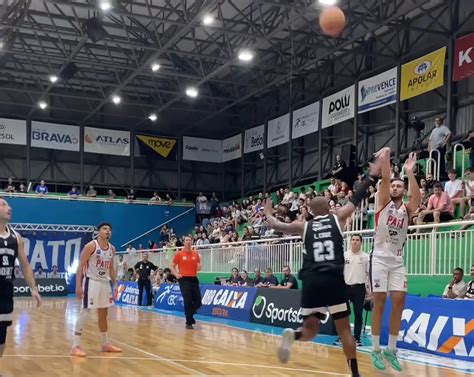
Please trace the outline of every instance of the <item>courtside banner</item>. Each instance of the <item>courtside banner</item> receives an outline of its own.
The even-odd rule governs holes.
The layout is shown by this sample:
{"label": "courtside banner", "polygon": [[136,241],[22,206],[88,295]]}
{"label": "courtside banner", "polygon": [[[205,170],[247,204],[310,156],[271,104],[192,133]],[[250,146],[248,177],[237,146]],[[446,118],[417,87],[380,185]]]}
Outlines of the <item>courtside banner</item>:
{"label": "courtside banner", "polygon": [[245,154],[257,151],[264,150],[264,125],[259,125],[261,126],[254,127],[246,130],[244,140],[244,152]]}
{"label": "courtside banner", "polygon": [[323,99],[322,129],[327,128],[339,123],[353,118],[355,113],[355,86],[353,85],[345,89],[329,96]]}
{"label": "courtside banner", "polygon": [[242,137],[240,133],[236,135],[222,141],[222,161],[225,162],[236,159],[242,157],[242,150],[241,141]]}
{"label": "courtside banner", "polygon": [[222,163],[222,141],[213,139],[197,138],[193,137],[183,136],[183,160],[201,161],[218,163]]}
{"label": "courtside banner", "polygon": [[136,134],[136,139],[139,147],[140,155],[142,155],[159,158],[176,160],[177,155],[176,150],[177,139],[157,136],[142,134]]}
{"label": "courtside banner", "polygon": [[[126,281],[119,281],[114,292],[114,302],[118,304],[134,305],[138,305],[138,301],[139,293],[138,285],[136,282]],[[146,305],[147,301],[147,296],[145,288],[143,291],[142,305]]]}
{"label": "courtside banner", "polygon": [[267,148],[273,147],[289,142],[289,122],[290,118],[288,113],[277,118],[273,119],[268,122],[267,139]]}
{"label": "courtside banner", "polygon": [[[472,361],[474,357],[474,300],[453,300],[437,298],[427,298],[407,296],[405,307],[403,311],[401,327],[399,334],[397,347],[461,360]],[[382,323],[381,343],[387,344],[391,303],[388,299]]]}
{"label": "courtside banner", "polygon": [[453,74],[453,81],[457,81],[462,80],[474,75],[474,32],[463,37],[457,39],[455,43],[454,61]]}
{"label": "courtside banner", "polygon": [[[68,295],[68,289],[67,284],[65,279],[51,278],[41,278],[35,279],[39,294],[43,297],[59,297]],[[14,279],[14,296],[19,297],[31,296],[30,288],[28,284],[25,279],[21,278],[22,279]]]}
{"label": "courtside banner", "polygon": [[222,318],[250,322],[250,314],[257,290],[256,288],[209,285],[201,285],[202,306],[198,311],[199,314]]}
{"label": "courtside banner", "polygon": [[80,152],[80,147],[80,127],[66,125],[49,123],[33,121],[31,125],[31,146],[33,147]]}
{"label": "courtside banner", "polygon": [[446,50],[446,46],[433,52],[407,63],[402,66],[401,77],[401,100],[405,100],[433,90],[444,85],[444,69]]}
{"label": "courtside banner", "polygon": [[157,293],[155,294],[154,307],[160,309],[169,310],[184,311],[184,304],[182,296],[180,289],[179,284],[161,284]]}
{"label": "courtside banner", "polygon": [[27,128],[25,120],[20,120],[8,119],[0,118],[0,144],[27,145]]}
{"label": "courtside banner", "polygon": [[84,152],[123,156],[130,156],[130,132],[114,130],[85,127],[84,132]]}
{"label": "courtside banner", "polygon": [[292,137],[292,139],[296,139],[303,136],[316,132],[319,128],[319,113],[320,103],[319,101],[298,109],[293,112]]}
{"label": "courtside banner", "polygon": [[359,89],[358,104],[358,113],[364,113],[391,104],[396,103],[397,89],[397,66],[391,69],[382,73],[359,82],[358,91]]}

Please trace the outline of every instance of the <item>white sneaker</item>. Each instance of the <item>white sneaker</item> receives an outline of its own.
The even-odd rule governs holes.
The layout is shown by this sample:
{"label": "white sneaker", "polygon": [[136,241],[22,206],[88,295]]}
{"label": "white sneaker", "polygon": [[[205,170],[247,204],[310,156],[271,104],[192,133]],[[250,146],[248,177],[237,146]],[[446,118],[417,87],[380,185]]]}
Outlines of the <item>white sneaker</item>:
{"label": "white sneaker", "polygon": [[280,346],[277,353],[279,360],[283,363],[287,363],[289,360],[291,353],[291,347],[293,343],[295,340],[295,332],[293,329],[287,328],[282,333]]}

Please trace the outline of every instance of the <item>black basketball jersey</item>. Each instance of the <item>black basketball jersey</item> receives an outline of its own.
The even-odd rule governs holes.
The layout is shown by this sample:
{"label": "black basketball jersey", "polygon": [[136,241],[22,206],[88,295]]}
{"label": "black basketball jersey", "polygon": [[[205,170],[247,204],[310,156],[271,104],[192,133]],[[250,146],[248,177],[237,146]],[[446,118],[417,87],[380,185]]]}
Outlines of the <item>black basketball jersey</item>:
{"label": "black basketball jersey", "polygon": [[318,278],[322,275],[326,278],[332,278],[337,279],[344,278],[344,240],[337,217],[333,214],[329,214],[324,216],[318,216],[305,224],[303,265],[301,273],[303,278],[312,277]]}
{"label": "black basketball jersey", "polygon": [[17,233],[9,226],[7,226],[7,234],[0,236],[0,292],[8,292],[13,285],[14,275],[15,261],[18,255],[18,242]]}

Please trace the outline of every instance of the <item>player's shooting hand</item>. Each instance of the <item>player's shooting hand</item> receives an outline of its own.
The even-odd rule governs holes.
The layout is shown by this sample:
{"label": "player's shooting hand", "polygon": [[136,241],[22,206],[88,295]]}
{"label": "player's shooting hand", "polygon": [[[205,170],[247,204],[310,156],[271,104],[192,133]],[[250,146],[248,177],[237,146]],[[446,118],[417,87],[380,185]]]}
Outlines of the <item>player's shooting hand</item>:
{"label": "player's shooting hand", "polygon": [[416,165],[416,153],[413,153],[413,152],[409,154],[409,156],[405,162],[404,167],[405,171],[411,173],[413,173],[415,165]]}

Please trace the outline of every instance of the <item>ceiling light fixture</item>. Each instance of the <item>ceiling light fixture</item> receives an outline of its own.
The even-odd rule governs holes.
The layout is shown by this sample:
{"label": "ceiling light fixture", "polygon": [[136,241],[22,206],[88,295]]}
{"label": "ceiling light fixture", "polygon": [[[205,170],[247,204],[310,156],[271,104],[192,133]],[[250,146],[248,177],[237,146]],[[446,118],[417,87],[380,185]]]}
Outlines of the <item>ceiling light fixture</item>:
{"label": "ceiling light fixture", "polygon": [[326,6],[331,6],[337,4],[338,0],[319,0],[319,3]]}
{"label": "ceiling light fixture", "polygon": [[121,97],[118,95],[113,95],[112,98],[112,102],[116,105],[120,104],[121,102]]}
{"label": "ceiling light fixture", "polygon": [[192,98],[196,98],[198,96],[198,92],[197,88],[193,87],[188,87],[186,90],[186,95]]}
{"label": "ceiling light fixture", "polygon": [[238,55],[238,59],[243,62],[249,62],[254,58],[254,54],[251,50],[247,49],[242,49],[239,53]]}
{"label": "ceiling light fixture", "polygon": [[213,24],[215,19],[214,20],[214,16],[210,14],[207,14],[203,17],[202,22],[203,24],[207,26],[209,26]]}
{"label": "ceiling light fixture", "polygon": [[110,10],[112,8],[112,4],[111,1],[107,0],[102,0],[99,2],[99,6],[101,10],[105,12]]}
{"label": "ceiling light fixture", "polygon": [[51,75],[49,76],[50,82],[54,84],[55,83],[58,81],[58,76],[54,75]]}
{"label": "ceiling light fixture", "polygon": [[151,113],[148,118],[150,121],[155,122],[157,119],[157,115],[155,113]]}
{"label": "ceiling light fixture", "polygon": [[155,62],[155,64],[154,62],[151,66],[151,70],[154,72],[158,71],[160,68],[161,67],[160,64]]}
{"label": "ceiling light fixture", "polygon": [[39,108],[43,110],[45,110],[48,106],[46,102],[44,101],[39,101],[38,104]]}

